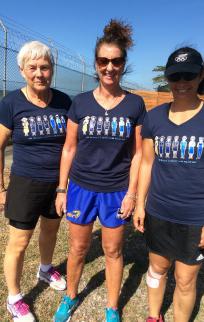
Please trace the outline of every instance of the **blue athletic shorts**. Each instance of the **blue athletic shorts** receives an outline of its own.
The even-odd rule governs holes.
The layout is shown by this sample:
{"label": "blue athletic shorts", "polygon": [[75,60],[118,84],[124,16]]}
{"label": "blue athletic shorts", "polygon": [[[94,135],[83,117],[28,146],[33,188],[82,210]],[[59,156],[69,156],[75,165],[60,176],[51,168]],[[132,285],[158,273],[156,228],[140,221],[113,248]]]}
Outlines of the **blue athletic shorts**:
{"label": "blue athletic shorts", "polygon": [[90,191],[81,187],[70,180],[68,188],[67,197],[67,212],[66,219],[74,223],[83,225],[91,223],[95,221],[98,216],[100,221],[103,226],[112,228],[120,226],[125,224],[130,221],[130,218],[123,220],[118,215],[118,210],[120,209],[122,201],[126,193],[126,190],[124,191],[106,193]]}

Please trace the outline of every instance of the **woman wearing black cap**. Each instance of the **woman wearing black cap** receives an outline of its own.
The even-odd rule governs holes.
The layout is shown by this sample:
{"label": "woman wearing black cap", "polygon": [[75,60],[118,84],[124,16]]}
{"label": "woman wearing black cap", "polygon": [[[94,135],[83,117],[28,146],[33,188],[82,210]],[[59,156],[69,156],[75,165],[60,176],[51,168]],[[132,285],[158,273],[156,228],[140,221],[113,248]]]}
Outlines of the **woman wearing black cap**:
{"label": "woman wearing black cap", "polygon": [[[167,271],[175,260],[175,273],[176,285],[173,302],[174,306],[174,322],[185,322],[189,321],[194,305],[196,296],[196,282],[198,273],[204,258],[204,151],[204,113],[203,102],[198,95],[204,92],[203,69],[203,60],[199,52],[192,48],[186,47],[177,50],[171,54],[167,62],[165,74],[173,94],[173,102],[163,104],[147,113],[142,130],[143,142],[143,154],[139,177],[138,200],[134,220],[135,228],[145,233],[149,250],[150,263],[146,278],[148,287],[149,307],[149,316],[146,321],[149,322],[164,321],[160,312],[165,290]],[[148,200],[145,205],[146,195]]]}

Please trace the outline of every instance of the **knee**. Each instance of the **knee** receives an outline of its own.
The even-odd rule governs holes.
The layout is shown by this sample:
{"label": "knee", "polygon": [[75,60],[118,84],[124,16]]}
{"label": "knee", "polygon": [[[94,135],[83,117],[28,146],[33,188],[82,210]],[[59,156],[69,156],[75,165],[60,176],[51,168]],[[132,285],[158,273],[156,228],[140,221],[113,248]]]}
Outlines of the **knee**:
{"label": "knee", "polygon": [[148,287],[153,288],[159,288],[160,284],[160,282],[166,278],[167,270],[168,272],[168,267],[155,265],[150,264],[146,275],[146,282],[148,286]]}
{"label": "knee", "polygon": [[159,265],[154,263],[151,263],[149,267],[149,270],[151,270],[156,273],[163,276],[164,275],[166,275],[168,271],[169,267],[170,266],[161,265],[163,264]]}
{"label": "knee", "polygon": [[23,253],[25,251],[29,243],[30,239],[30,238],[26,236],[22,236],[20,237],[10,237],[8,242],[7,249],[9,253],[18,253],[16,254]]}
{"label": "knee", "polygon": [[183,276],[175,272],[176,287],[181,291],[179,292],[185,293],[189,293],[187,292],[191,291],[196,288],[196,277],[194,276]]}
{"label": "knee", "polygon": [[121,257],[122,253],[122,248],[118,246],[112,245],[103,245],[103,250],[106,257],[106,258],[113,259],[117,259]]}
{"label": "knee", "polygon": [[86,255],[89,249],[90,245],[90,243],[83,243],[73,242],[70,247],[70,251],[69,253],[73,256],[78,258],[81,257],[79,258],[84,258]]}
{"label": "knee", "polygon": [[51,223],[47,223],[46,225],[41,223],[40,229],[41,237],[47,238],[51,239],[56,237],[57,235],[57,234],[59,227],[60,224],[58,220],[52,220]]}

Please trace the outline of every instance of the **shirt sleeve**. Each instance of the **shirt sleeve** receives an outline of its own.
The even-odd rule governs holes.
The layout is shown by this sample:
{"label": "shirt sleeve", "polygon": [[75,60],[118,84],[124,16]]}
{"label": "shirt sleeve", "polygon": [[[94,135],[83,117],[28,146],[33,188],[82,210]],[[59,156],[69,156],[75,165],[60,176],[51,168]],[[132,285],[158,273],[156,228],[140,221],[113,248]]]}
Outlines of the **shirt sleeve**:
{"label": "shirt sleeve", "polygon": [[146,113],[146,110],[144,101],[142,97],[140,98],[139,111],[139,116],[136,123],[136,126],[141,125],[143,124]]}
{"label": "shirt sleeve", "polygon": [[4,97],[0,102],[0,124],[4,125],[6,127],[11,130],[13,130],[13,111],[12,104],[7,97]]}
{"label": "shirt sleeve", "polygon": [[148,138],[152,139],[153,137],[152,132],[150,119],[149,114],[149,112],[147,112],[145,116],[144,121],[142,127],[141,133],[143,140],[144,138]]}
{"label": "shirt sleeve", "polygon": [[77,101],[78,100],[74,99],[69,110],[67,114],[68,119],[69,119],[75,123],[79,124],[79,117],[77,115]]}

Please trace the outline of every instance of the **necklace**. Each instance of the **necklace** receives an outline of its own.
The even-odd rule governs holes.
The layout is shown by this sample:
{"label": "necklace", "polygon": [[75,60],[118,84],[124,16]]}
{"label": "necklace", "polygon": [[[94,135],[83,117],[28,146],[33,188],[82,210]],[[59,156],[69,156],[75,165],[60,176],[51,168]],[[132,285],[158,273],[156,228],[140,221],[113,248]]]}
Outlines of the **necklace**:
{"label": "necklace", "polygon": [[105,112],[105,116],[108,116],[109,110],[113,109],[117,104],[116,103],[121,101],[121,95],[116,96],[112,99],[102,98],[102,95],[98,93],[98,95],[96,92],[96,98],[98,102],[103,108]]}
{"label": "necklace", "polygon": [[117,103],[118,97],[117,96],[112,100],[111,105],[110,103],[108,107],[104,107],[105,111],[105,116],[108,116],[108,111],[112,109],[115,105],[116,101]]}
{"label": "necklace", "polygon": [[[48,105],[48,104],[50,97],[50,90],[48,89],[46,100],[44,100],[44,101],[39,98],[36,98],[39,104],[41,102],[45,103],[45,107],[49,106]],[[31,98],[29,97],[28,92],[27,85],[25,90],[26,92],[26,96],[27,100],[33,104],[33,102]]]}

